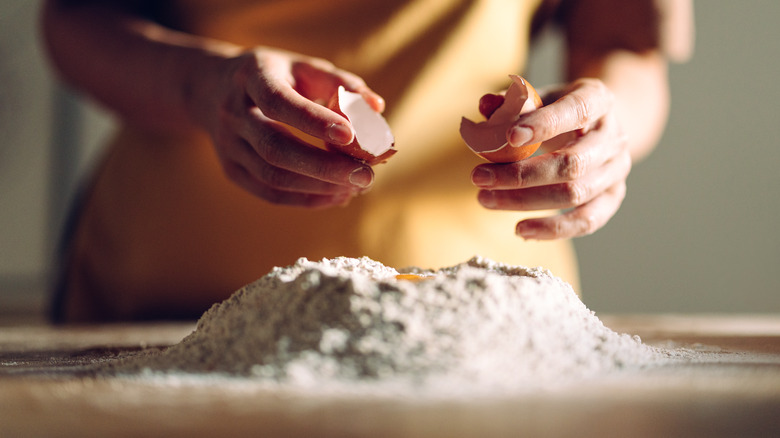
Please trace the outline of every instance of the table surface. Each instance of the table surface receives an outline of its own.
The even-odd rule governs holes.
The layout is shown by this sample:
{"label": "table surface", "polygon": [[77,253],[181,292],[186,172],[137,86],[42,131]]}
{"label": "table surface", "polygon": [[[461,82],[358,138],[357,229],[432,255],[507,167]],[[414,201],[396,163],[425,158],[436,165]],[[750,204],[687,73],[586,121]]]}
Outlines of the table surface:
{"label": "table surface", "polygon": [[605,324],[618,332],[636,334],[649,344],[704,351],[708,360],[643,371],[618,378],[605,377],[551,390],[498,399],[421,401],[388,397],[342,396],[317,397],[258,388],[239,379],[217,383],[94,377],[84,372],[89,366],[144,348],[175,344],[194,329],[194,324],[170,323],[68,327],[54,327],[38,324],[0,327],[0,437],[45,436],[135,436],[198,437],[202,436],[351,437],[633,436],[780,436],[780,315],[614,315],[601,317]]}

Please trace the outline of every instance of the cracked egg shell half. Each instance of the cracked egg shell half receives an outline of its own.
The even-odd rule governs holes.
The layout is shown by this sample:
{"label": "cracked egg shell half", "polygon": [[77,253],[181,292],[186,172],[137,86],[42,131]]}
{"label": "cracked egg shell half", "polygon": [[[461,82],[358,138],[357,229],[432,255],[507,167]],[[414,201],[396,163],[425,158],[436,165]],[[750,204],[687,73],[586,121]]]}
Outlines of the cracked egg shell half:
{"label": "cracked egg shell half", "polygon": [[355,135],[353,142],[347,145],[341,145],[330,143],[326,143],[328,149],[338,151],[359,159],[370,165],[382,163],[397,152],[394,146],[394,137],[388,124],[382,115],[373,109],[360,94],[348,91],[343,86],[339,86],[337,92],[328,104],[328,108],[348,119],[352,125]]}
{"label": "cracked egg shell half", "polygon": [[539,147],[541,143],[530,144],[517,147],[510,144],[507,139],[507,133],[521,115],[532,111],[542,106],[542,100],[534,88],[524,79],[517,75],[509,75],[512,81],[504,96],[503,103],[490,114],[486,115],[487,120],[480,122],[474,122],[464,117],[461,122],[460,129],[461,137],[473,152],[489,161],[496,163],[507,163],[519,161],[532,155]]}

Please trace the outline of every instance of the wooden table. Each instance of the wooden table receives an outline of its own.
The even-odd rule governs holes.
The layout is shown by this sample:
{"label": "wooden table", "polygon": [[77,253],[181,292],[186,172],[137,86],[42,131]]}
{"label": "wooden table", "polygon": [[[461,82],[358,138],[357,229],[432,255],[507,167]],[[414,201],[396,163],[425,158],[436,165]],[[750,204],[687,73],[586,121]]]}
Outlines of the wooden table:
{"label": "wooden table", "polygon": [[95,378],[83,374],[87,366],[149,346],[175,344],[195,327],[191,324],[148,324],[55,328],[43,325],[0,327],[0,437],[67,437],[71,436],[128,437],[151,436],[180,437],[222,436],[295,437],[448,437],[591,436],[645,437],[736,436],[780,436],[780,315],[719,316],[715,315],[631,315],[601,317],[605,324],[620,332],[640,335],[646,343],[707,350],[711,359],[698,363],[645,371],[629,377],[599,379],[569,387],[505,399],[430,401],[408,400],[389,397],[313,396],[260,389],[240,379],[218,383],[206,381],[138,380]]}

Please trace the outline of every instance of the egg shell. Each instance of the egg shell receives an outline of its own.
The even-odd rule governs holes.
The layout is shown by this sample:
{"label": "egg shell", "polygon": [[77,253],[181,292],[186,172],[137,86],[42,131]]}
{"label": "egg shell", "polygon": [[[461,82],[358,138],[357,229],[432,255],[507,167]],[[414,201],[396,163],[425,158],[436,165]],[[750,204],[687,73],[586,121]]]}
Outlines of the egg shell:
{"label": "egg shell", "polygon": [[464,117],[461,121],[460,132],[461,136],[467,145],[473,152],[489,161],[497,163],[505,163],[516,162],[531,156],[539,147],[541,143],[516,146],[511,145],[506,138],[507,132],[515,123],[520,116],[536,109],[543,105],[541,98],[530,83],[518,75],[510,75],[512,82],[507,90],[502,104],[494,110],[487,120],[480,122],[474,122]]}
{"label": "egg shell", "polygon": [[394,138],[390,128],[383,116],[372,108],[359,93],[353,93],[340,86],[328,104],[328,108],[349,120],[355,132],[354,141],[347,145],[343,145],[326,142],[327,149],[341,152],[361,160],[370,165],[383,163],[398,151],[394,147]]}

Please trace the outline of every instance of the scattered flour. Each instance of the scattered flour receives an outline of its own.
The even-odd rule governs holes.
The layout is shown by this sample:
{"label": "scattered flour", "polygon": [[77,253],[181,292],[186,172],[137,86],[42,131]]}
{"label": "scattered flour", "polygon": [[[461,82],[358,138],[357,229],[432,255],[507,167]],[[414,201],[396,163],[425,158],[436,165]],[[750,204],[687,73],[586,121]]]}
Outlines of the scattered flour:
{"label": "scattered flour", "polygon": [[569,285],[545,270],[505,265],[477,257],[459,265],[434,271],[407,269],[408,277],[422,276],[419,280],[400,279],[398,271],[372,260],[340,257],[316,262],[300,259],[292,266],[273,269],[269,274],[237,291],[233,296],[204,313],[194,332],[179,343],[164,350],[142,353],[114,366],[119,373],[215,373],[300,388],[387,386],[435,390],[520,391],[657,363],[667,358],[667,352],[643,344],[638,338],[609,330],[581,301]]}

